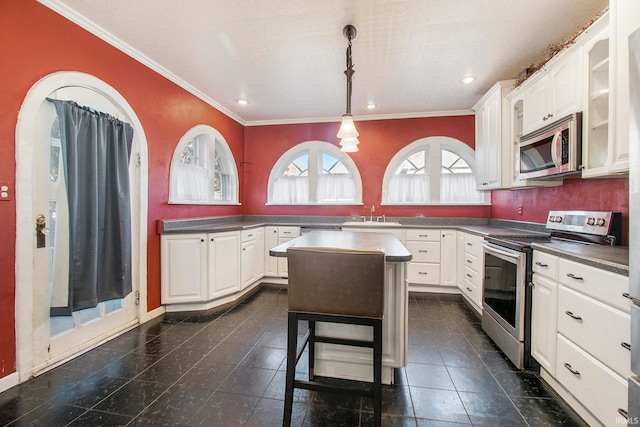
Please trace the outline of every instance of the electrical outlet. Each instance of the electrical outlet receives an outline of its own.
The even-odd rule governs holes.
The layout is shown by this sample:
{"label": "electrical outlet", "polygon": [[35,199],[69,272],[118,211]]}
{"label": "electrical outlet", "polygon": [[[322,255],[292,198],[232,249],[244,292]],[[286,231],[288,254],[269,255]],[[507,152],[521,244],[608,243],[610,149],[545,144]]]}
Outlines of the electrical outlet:
{"label": "electrical outlet", "polygon": [[0,201],[8,201],[12,199],[11,194],[12,189],[10,183],[6,181],[0,181]]}
{"label": "electrical outlet", "polygon": [[517,214],[519,215],[523,215],[523,207],[522,205],[518,205],[517,210]]}

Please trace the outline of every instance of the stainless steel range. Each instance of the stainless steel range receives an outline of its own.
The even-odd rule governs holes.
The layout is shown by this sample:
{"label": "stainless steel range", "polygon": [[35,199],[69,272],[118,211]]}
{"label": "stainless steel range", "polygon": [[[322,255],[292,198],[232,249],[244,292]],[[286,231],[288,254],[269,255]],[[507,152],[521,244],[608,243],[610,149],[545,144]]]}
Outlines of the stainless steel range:
{"label": "stainless steel range", "polygon": [[482,328],[519,369],[536,367],[536,363],[530,355],[531,283],[532,242],[542,242],[560,239],[582,244],[590,244],[619,245],[621,237],[621,214],[610,212],[582,211],[549,211],[546,227],[547,234],[538,233],[524,234],[514,237],[487,236],[483,245],[484,260],[483,305]]}

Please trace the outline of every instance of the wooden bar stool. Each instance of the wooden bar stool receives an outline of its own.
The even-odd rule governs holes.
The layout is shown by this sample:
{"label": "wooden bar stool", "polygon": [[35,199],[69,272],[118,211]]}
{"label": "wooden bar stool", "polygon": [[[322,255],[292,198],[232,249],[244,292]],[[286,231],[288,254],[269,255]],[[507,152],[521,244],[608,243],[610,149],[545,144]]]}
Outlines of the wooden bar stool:
{"label": "wooden bar stool", "polygon": [[[315,248],[291,247],[287,250],[288,266],[288,332],[286,382],[283,426],[289,426],[291,421],[294,388],[325,392],[360,395],[373,398],[375,426],[381,426],[382,396],[382,323],[384,308],[385,255],[382,251],[352,250],[337,248]],[[315,342],[373,348],[373,383],[368,389],[343,387],[325,384],[314,380]],[[316,321],[334,323],[371,326],[373,330],[373,340],[359,340],[316,336]],[[309,348],[309,380],[295,379],[296,365],[307,344]],[[297,344],[299,320],[307,320],[309,326],[300,349]]]}

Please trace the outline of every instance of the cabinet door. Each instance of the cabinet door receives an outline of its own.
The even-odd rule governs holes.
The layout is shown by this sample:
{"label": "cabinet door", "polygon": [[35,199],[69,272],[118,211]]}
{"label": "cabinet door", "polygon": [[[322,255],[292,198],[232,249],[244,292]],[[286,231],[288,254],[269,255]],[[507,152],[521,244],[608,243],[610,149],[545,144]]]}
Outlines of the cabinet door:
{"label": "cabinet door", "polygon": [[265,226],[264,243],[264,275],[269,277],[273,277],[277,276],[277,271],[278,265],[277,258],[269,255],[269,250],[274,247],[278,245],[278,241],[277,228],[276,226]]}
{"label": "cabinet door", "polygon": [[[286,257],[277,257],[277,277],[286,278],[288,277],[288,263]],[[290,238],[279,237],[278,240],[278,246],[291,240],[296,237]]]}
{"label": "cabinet door", "polygon": [[553,116],[549,119],[552,122],[582,109],[582,82],[581,51],[576,50],[566,55],[560,62],[554,64],[550,72],[552,80],[554,96],[553,99]]}
{"label": "cabinet door", "polygon": [[485,114],[485,106],[481,105],[478,109],[475,110],[475,125],[476,147],[475,156],[476,154],[476,170],[475,172],[477,189],[482,190],[486,188],[487,184],[487,179],[485,176],[485,168],[484,166],[486,153],[485,146],[485,125],[486,121]]}
{"label": "cabinet door", "polygon": [[457,272],[457,256],[453,256],[457,253],[457,232],[454,230],[442,230],[441,233],[440,251],[441,249],[440,264],[440,277],[442,286],[456,286]]}
{"label": "cabinet door", "polygon": [[[457,285],[460,290],[464,289],[465,265],[465,233],[461,231],[456,231],[456,279]],[[440,258],[443,259],[443,257]]]}
{"label": "cabinet door", "polygon": [[240,289],[240,238],[238,232],[229,232],[227,233],[219,233],[209,234],[209,251],[208,255],[209,275],[209,281],[208,285],[209,295],[209,299],[211,299],[233,293]]}
{"label": "cabinet door", "polygon": [[264,257],[265,249],[265,234],[263,228],[256,229],[256,236],[255,240],[256,248],[256,253],[254,262],[255,266],[255,279],[257,280],[261,278],[265,275],[265,255]]}
{"label": "cabinet door", "polygon": [[241,288],[243,289],[256,280],[256,262],[258,257],[256,241],[253,240],[242,243],[241,256]]}
{"label": "cabinet door", "polygon": [[501,141],[502,143],[501,105],[502,101],[501,96],[501,91],[498,90],[488,98],[485,105],[484,120],[484,133],[482,150],[483,154],[484,182],[484,189],[489,189],[500,188],[501,182]]}
{"label": "cabinet door", "polygon": [[206,234],[180,234],[178,235],[163,235],[161,239],[161,304],[195,302],[206,301],[207,265],[207,255]]}
{"label": "cabinet door", "polygon": [[552,114],[552,109],[551,104],[552,96],[551,79],[548,73],[540,77],[526,92],[526,101],[527,107],[525,113],[524,133],[526,134],[548,124]]}
{"label": "cabinet door", "polygon": [[558,285],[554,282],[536,273],[533,276],[532,310],[531,331],[531,351],[532,355],[541,365],[546,370],[555,378],[555,373],[557,322],[557,315]]}

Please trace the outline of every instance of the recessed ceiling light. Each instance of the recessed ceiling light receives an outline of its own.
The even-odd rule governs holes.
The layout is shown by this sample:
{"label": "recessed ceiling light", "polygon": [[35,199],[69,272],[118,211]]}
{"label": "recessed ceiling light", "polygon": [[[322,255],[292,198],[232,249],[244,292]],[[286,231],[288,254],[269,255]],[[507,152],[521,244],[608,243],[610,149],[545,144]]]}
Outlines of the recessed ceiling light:
{"label": "recessed ceiling light", "polygon": [[465,84],[469,84],[475,81],[476,79],[476,77],[474,76],[468,76],[461,79],[460,82]]}
{"label": "recessed ceiling light", "polygon": [[237,103],[241,105],[247,105],[248,103],[248,101],[243,99],[239,99],[241,100],[237,100]]}
{"label": "recessed ceiling light", "polygon": [[370,103],[368,104],[367,104],[366,108],[370,110],[375,109],[377,107],[376,104]]}

